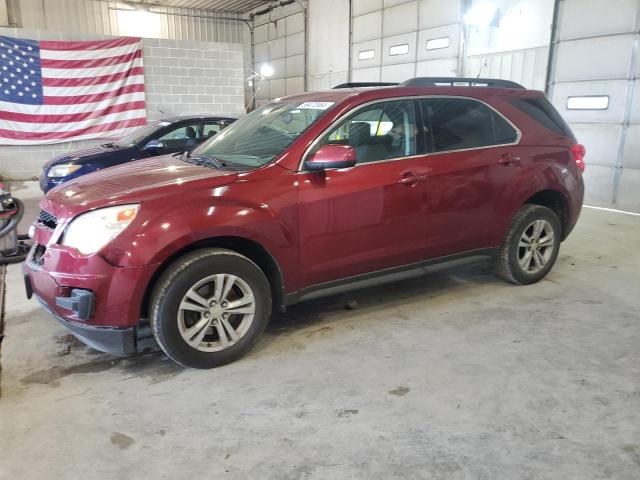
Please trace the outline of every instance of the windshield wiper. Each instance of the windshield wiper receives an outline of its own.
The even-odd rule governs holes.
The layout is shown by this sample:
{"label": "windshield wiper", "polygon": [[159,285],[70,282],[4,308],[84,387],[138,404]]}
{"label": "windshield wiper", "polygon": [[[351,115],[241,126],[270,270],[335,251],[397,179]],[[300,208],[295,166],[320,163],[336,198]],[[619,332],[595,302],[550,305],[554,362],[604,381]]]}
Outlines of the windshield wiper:
{"label": "windshield wiper", "polygon": [[177,153],[172,156],[179,158],[184,161],[200,166],[213,167],[217,169],[221,169],[227,166],[226,162],[224,162],[214,157],[210,157],[206,155],[202,154],[192,157],[189,151]]}
{"label": "windshield wiper", "polygon": [[106,143],[101,145],[101,147],[107,148],[111,148],[115,149],[119,148],[115,143],[111,142],[112,143]]}

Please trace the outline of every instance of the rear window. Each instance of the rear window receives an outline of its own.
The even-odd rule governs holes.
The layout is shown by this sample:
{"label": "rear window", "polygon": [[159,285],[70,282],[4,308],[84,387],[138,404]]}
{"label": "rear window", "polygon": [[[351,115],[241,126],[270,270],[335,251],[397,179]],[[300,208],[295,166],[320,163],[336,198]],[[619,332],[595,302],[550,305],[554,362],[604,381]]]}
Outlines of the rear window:
{"label": "rear window", "polygon": [[421,100],[422,109],[430,123],[431,151],[436,152],[442,152],[509,144],[517,141],[518,133],[508,122],[493,110],[481,102],[471,99],[449,98],[426,98]]}
{"label": "rear window", "polygon": [[548,129],[560,135],[573,138],[574,136],[570,128],[553,106],[546,98],[520,98],[511,100],[513,105],[533,119]]}

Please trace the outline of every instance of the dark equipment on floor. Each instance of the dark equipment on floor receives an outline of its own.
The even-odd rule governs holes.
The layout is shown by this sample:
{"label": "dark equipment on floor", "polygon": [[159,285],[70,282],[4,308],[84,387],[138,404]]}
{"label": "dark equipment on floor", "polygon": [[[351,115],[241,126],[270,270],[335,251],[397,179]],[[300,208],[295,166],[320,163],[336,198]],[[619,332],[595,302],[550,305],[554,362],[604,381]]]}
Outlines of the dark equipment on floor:
{"label": "dark equipment on floor", "polygon": [[24,214],[24,205],[19,199],[15,198],[7,191],[2,183],[0,183],[0,265],[20,262],[24,260],[29,250],[29,246],[24,242],[29,238],[24,235],[18,235],[17,231],[17,227]]}

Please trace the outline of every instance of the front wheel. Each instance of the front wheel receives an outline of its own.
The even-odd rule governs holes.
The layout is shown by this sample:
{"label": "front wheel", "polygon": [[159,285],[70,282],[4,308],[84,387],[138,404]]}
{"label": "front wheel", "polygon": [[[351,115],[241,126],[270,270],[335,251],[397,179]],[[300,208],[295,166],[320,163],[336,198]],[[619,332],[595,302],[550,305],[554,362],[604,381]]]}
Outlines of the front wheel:
{"label": "front wheel", "polygon": [[517,212],[512,221],[496,262],[497,273],[506,280],[518,284],[532,284],[543,278],[551,269],[557,258],[561,240],[561,227],[557,215],[551,210],[545,207],[537,205],[525,205]]}
{"label": "front wheel", "polygon": [[271,299],[269,283],[260,268],[247,258],[233,251],[221,249],[204,249],[189,254],[172,264],[159,279],[151,298],[150,319],[153,334],[157,342],[166,355],[183,366],[197,368],[211,368],[232,362],[245,354],[256,342],[267,324],[271,314]]}

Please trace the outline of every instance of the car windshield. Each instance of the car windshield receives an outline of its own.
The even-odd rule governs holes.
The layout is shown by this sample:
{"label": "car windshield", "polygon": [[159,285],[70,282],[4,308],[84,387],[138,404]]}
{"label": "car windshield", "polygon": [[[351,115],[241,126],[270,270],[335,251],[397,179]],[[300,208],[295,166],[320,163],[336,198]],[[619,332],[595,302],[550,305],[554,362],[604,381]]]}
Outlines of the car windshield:
{"label": "car windshield", "polygon": [[163,125],[167,125],[170,123],[158,121],[154,121],[136,130],[127,136],[116,142],[115,141],[115,145],[121,148],[124,148],[132,146],[137,145],[143,141],[146,137],[154,132],[159,126]]}
{"label": "car windshield", "polygon": [[267,164],[281,153],[303,132],[324,115],[333,104],[332,102],[279,102],[269,104],[252,112],[243,118],[237,121],[193,152],[192,157],[202,156],[216,159],[224,164],[233,164],[237,167],[251,169]]}

